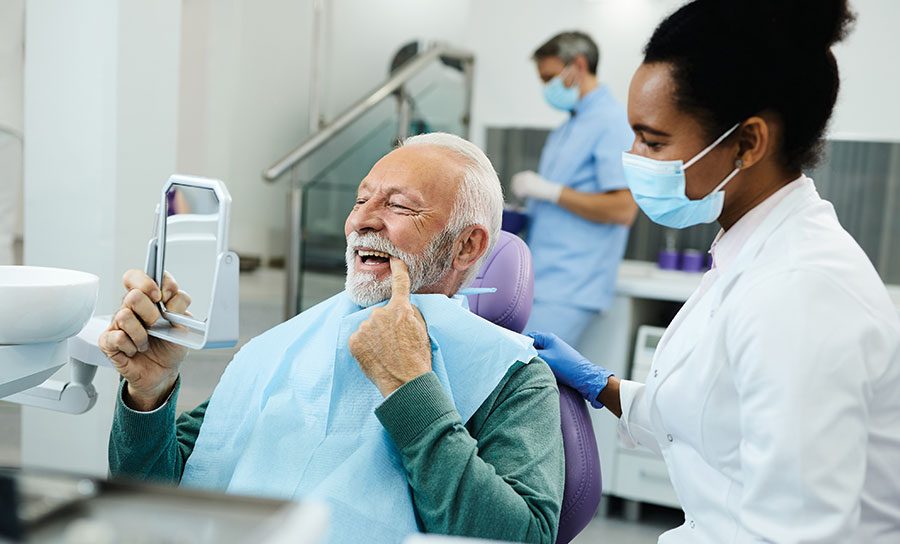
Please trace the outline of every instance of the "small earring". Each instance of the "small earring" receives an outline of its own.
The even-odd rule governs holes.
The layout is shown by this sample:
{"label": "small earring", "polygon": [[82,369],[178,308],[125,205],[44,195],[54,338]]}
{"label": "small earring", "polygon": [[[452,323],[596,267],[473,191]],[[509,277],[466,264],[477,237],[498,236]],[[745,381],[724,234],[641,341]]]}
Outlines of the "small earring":
{"label": "small earring", "polygon": [[734,165],[736,166],[734,167],[738,169],[742,168],[743,164],[742,160],[740,159],[736,159]]}

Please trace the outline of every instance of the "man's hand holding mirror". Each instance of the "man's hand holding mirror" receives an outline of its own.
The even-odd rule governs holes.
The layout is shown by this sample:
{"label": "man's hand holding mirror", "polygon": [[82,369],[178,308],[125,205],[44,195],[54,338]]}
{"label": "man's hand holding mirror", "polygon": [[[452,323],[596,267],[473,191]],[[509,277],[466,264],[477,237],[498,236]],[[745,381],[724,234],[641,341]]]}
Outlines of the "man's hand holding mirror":
{"label": "man's hand holding mirror", "polygon": [[129,270],[122,278],[127,292],[107,331],[102,334],[99,340],[99,346],[113,363],[116,369],[127,381],[124,391],[126,403],[134,409],[142,411],[152,410],[164,403],[176,382],[181,364],[187,354],[187,347],[149,336],[146,329],[161,318],[157,303],[161,302],[171,311],[185,313],[191,302],[189,295],[180,290],[171,275],[164,274],[162,289],[147,274],[139,270]]}
{"label": "man's hand holding mirror", "polygon": [[231,197],[222,181],[175,174],[163,186],[156,235],[150,240],[145,270],[130,270],[122,277],[126,292],[122,305],[98,341],[99,346],[127,382],[123,390],[123,399],[131,408],[142,411],[152,410],[164,404],[175,385],[188,349],[205,349],[231,347],[238,342],[238,282],[239,260],[236,254],[228,250],[228,226]]}

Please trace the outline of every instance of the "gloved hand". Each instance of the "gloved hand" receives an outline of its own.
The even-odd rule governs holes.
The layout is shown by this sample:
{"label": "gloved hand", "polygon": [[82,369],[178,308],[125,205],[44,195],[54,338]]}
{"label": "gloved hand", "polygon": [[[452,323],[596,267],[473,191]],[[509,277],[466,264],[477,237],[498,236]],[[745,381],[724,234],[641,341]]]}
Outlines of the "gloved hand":
{"label": "gloved hand", "polygon": [[557,203],[563,188],[563,185],[546,180],[536,173],[532,171],[524,171],[516,174],[511,178],[511,189],[515,196],[521,199],[528,198],[532,198]]}
{"label": "gloved hand", "polygon": [[595,408],[602,408],[603,404],[599,402],[597,398],[607,385],[609,377],[613,376],[613,372],[592,363],[576,350],[552,333],[531,332],[527,335],[534,339],[534,346],[538,350],[538,354],[551,368],[558,381],[575,389]]}

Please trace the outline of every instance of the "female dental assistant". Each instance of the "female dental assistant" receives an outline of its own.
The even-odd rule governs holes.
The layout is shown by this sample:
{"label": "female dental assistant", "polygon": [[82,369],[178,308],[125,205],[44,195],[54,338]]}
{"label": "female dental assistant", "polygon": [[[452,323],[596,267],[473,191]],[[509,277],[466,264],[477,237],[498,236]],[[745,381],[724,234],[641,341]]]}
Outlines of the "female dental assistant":
{"label": "female dental assistant", "polygon": [[900,542],[900,321],[879,277],[860,247],[841,227],[830,203],[820,198],[812,181],[801,173],[813,164],[837,96],[839,78],[831,46],[843,37],[853,19],[845,0],[698,0],[682,7],[658,26],[645,49],[645,59],[632,80],[627,111],[637,138],[623,162],[633,197],[651,219],[674,228],[718,220],[722,228],[711,249],[715,264],[668,328],[659,346],[646,384],[617,379],[554,336],[534,333],[535,343],[560,380],[578,389],[595,407],[605,406],[619,418],[618,431],[628,447],[644,446],[663,455],[685,516],[685,524],[661,536],[658,542]]}

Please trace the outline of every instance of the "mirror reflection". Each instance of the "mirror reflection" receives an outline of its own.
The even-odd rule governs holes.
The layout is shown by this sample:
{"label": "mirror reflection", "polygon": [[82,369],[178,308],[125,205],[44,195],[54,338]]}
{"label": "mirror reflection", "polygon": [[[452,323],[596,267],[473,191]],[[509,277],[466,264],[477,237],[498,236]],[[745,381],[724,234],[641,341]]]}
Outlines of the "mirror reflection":
{"label": "mirror reflection", "polygon": [[207,319],[211,302],[217,255],[217,233],[219,214],[219,203],[215,193],[212,189],[173,184],[166,196],[166,228],[165,239],[162,253],[164,270],[174,278],[180,289],[190,295],[191,303],[185,314],[202,321]]}

